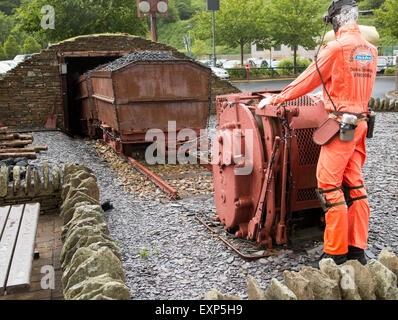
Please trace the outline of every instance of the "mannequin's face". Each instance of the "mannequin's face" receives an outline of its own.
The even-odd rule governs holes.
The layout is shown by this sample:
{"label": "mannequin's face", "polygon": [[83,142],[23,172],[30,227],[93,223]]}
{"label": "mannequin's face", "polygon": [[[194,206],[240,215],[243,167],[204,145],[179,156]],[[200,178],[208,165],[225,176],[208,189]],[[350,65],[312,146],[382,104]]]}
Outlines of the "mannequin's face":
{"label": "mannequin's face", "polygon": [[347,6],[343,6],[338,14],[334,15],[332,19],[332,23],[334,32],[337,33],[340,27],[341,27],[349,23],[354,23],[357,21],[358,17],[358,7]]}

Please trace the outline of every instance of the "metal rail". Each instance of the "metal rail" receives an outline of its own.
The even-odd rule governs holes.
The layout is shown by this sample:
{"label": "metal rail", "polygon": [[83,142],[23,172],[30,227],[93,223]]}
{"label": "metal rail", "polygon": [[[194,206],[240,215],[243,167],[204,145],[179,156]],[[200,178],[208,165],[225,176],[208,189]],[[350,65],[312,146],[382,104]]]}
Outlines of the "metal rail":
{"label": "metal rail", "polygon": [[256,260],[262,258],[271,257],[269,256],[276,255],[270,249],[266,249],[267,253],[262,255],[247,255],[243,253],[229,242],[225,239],[219,235],[205,222],[197,215],[199,214],[195,214],[195,218],[201,223],[209,230],[213,233],[216,234],[219,239],[236,253],[242,258],[246,260]]}
{"label": "metal rail", "polygon": [[[155,184],[163,191],[166,193],[169,200],[180,200],[181,196],[179,195],[177,190],[172,187],[166,182],[154,173],[148,169],[146,168],[137,161],[131,157],[126,156],[122,153],[116,153],[130,164],[138,171],[143,174]],[[109,147],[109,146],[106,142],[102,140],[98,140],[100,143],[104,145]]]}
{"label": "metal rail", "polygon": [[122,155],[124,157],[126,157],[128,162],[137,170],[143,174],[159,187],[159,188],[165,192],[170,200],[177,200],[181,199],[181,196],[179,195],[177,190],[172,187],[166,182],[154,173],[148,169],[146,168],[133,158]]}

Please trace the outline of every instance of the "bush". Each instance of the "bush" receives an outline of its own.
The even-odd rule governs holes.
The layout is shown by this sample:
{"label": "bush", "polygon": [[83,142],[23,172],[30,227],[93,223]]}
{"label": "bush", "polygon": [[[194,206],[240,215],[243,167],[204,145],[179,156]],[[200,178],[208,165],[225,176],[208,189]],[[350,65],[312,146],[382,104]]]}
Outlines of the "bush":
{"label": "bush", "polygon": [[[293,75],[294,73],[294,66],[293,59],[285,59],[280,61],[277,68],[281,68],[276,70],[279,75]],[[300,73],[306,69],[311,63],[311,61],[297,57],[296,62],[296,66],[298,69],[298,73]]]}
{"label": "bush", "polygon": [[384,72],[384,74],[389,74],[387,75],[396,74],[396,66],[392,67],[388,67]]}
{"label": "bush", "polygon": [[246,70],[244,69],[227,69],[228,72],[231,79],[246,79],[247,75]]}
{"label": "bush", "polygon": [[12,35],[10,35],[4,45],[4,49],[6,57],[6,59],[12,60],[15,56],[21,54],[21,48],[18,44],[15,37]]}
{"label": "bush", "polygon": [[29,54],[36,53],[40,52],[42,48],[41,47],[39,43],[31,36],[30,36],[26,38],[23,48],[24,54]]}

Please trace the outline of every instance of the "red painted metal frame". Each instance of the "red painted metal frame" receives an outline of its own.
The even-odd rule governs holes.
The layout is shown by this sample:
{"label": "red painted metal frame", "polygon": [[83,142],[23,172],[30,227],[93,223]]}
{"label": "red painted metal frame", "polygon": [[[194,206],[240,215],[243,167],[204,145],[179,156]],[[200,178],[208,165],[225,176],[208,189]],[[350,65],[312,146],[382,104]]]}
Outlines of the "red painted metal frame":
{"label": "red painted metal frame", "polygon": [[[317,185],[315,172],[320,149],[312,140],[312,132],[328,117],[321,100],[311,94],[292,101],[283,106],[276,106],[268,105],[263,110],[256,107],[262,99],[277,91],[262,91],[219,96],[217,97],[217,117],[219,125],[219,137],[214,143],[222,143],[222,139],[232,127],[241,129],[243,132],[248,129],[261,131],[262,140],[254,139],[253,164],[253,171],[264,169],[258,177],[254,172],[248,179],[238,178],[232,174],[235,163],[213,163],[213,174],[216,208],[220,219],[227,229],[236,230],[236,236],[253,240],[272,249],[273,239],[278,244],[286,244],[288,231],[290,227],[289,222],[293,212],[321,207],[314,191]],[[263,163],[259,160],[258,153],[265,155]]]}

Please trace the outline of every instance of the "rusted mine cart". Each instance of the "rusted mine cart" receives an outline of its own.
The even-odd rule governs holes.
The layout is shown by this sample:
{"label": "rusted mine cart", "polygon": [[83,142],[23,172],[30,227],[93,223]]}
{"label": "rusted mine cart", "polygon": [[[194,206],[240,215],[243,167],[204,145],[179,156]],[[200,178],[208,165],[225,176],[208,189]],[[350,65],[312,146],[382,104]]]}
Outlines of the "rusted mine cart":
{"label": "rusted mine cart", "polygon": [[272,92],[262,92],[242,93],[217,97],[218,134],[213,144],[212,158],[216,208],[218,216],[226,229],[240,237],[253,240],[272,249],[273,244],[287,244],[288,236],[299,223],[310,212],[317,212],[316,219],[321,225],[323,217],[323,210],[308,210],[321,208],[315,192],[317,186],[316,169],[320,148],[312,140],[313,131],[328,117],[321,99],[311,95],[305,96],[281,106],[266,106],[263,110],[256,107],[263,98],[269,96]]}
{"label": "rusted mine cart", "polygon": [[77,114],[76,117],[79,121],[79,132],[90,137],[97,137],[99,129],[95,126],[98,124],[98,114],[95,102],[92,96],[92,85],[90,77],[88,74],[83,74],[85,75],[80,76],[76,82],[77,90],[78,94],[75,99],[78,106],[76,109]]}
{"label": "rusted mine cart", "polygon": [[116,61],[101,68],[88,72],[92,87],[92,95],[98,114],[98,120],[104,133],[104,140],[118,152],[129,154],[132,145],[153,142],[153,138],[148,140],[145,137],[149,129],[160,129],[165,135],[166,148],[169,133],[177,134],[181,129],[190,128],[199,134],[200,129],[206,128],[211,99],[210,85],[211,69],[189,60],[179,60],[163,54],[161,59],[146,59],[146,52],[141,57],[138,53],[126,63],[126,57],[121,63]]}

